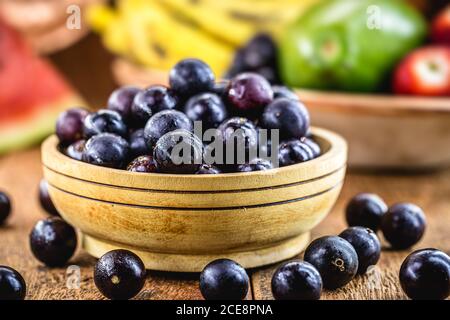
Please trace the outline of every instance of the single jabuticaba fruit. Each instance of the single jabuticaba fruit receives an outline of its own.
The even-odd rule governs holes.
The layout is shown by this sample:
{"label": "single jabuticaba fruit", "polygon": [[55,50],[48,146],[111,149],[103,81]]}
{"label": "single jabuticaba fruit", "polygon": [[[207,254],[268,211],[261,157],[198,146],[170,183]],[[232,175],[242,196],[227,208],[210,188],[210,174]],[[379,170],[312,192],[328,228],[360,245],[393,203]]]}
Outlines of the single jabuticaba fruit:
{"label": "single jabuticaba fruit", "polygon": [[56,70],[45,60],[36,56],[18,34],[0,22],[0,154],[13,150],[23,148],[39,141],[54,131],[56,119],[61,111],[77,105],[84,105],[82,99],[75,94],[73,90]]}

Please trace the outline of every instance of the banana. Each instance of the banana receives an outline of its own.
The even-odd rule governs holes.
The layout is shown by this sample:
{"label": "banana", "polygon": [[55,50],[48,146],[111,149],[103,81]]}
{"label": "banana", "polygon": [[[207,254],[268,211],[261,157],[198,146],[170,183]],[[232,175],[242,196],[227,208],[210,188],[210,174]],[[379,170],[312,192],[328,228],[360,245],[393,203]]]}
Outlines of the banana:
{"label": "banana", "polygon": [[229,0],[225,1],[209,0],[118,0],[115,8],[107,6],[97,6],[89,12],[88,19],[94,30],[102,35],[105,46],[115,53],[127,58],[140,65],[152,68],[163,69],[169,69],[181,59],[189,57],[195,57],[206,61],[213,69],[217,75],[222,75],[228,68],[234,55],[235,50],[244,43],[256,33],[263,31],[269,32],[276,36],[284,24],[295,18],[307,7],[320,0]]}

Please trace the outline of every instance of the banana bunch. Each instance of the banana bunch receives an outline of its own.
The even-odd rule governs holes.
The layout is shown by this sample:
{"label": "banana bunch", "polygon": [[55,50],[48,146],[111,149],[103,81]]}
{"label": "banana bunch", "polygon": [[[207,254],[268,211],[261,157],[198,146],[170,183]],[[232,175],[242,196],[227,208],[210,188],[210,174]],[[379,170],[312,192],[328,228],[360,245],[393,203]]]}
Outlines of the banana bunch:
{"label": "banana bunch", "polygon": [[181,59],[193,57],[206,61],[213,69],[217,75],[222,75],[228,69],[237,48],[241,46],[256,33],[265,31],[275,36],[281,31],[283,26],[294,19],[309,6],[319,0],[164,0],[117,0],[116,7],[101,5],[91,7],[88,14],[88,19],[94,30],[101,34],[105,45],[109,50],[138,64],[149,68],[165,70],[169,69]]}

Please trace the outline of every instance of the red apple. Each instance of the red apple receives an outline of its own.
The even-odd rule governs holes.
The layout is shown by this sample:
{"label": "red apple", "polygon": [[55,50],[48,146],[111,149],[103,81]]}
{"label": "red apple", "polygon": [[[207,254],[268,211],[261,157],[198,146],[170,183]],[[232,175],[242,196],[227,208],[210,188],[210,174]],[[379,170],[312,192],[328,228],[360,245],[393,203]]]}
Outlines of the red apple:
{"label": "red apple", "polygon": [[436,96],[450,96],[450,47],[440,46],[430,46],[415,50],[411,53],[399,64],[394,73],[393,84],[393,89],[396,94],[411,95]]}
{"label": "red apple", "polygon": [[433,21],[431,27],[431,36],[432,40],[436,43],[442,44],[450,46],[450,5],[441,11]]}

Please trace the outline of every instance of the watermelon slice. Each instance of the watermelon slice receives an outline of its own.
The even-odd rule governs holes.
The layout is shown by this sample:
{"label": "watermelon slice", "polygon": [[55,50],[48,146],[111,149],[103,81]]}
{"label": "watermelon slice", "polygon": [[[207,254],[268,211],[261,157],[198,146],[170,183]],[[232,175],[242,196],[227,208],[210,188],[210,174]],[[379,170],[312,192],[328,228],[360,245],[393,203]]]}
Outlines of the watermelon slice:
{"label": "watermelon slice", "polygon": [[60,112],[70,107],[84,105],[83,101],[50,63],[34,54],[30,48],[20,36],[20,35],[0,21],[0,154],[10,151],[26,147],[38,142],[51,133],[54,129],[56,118]]}

